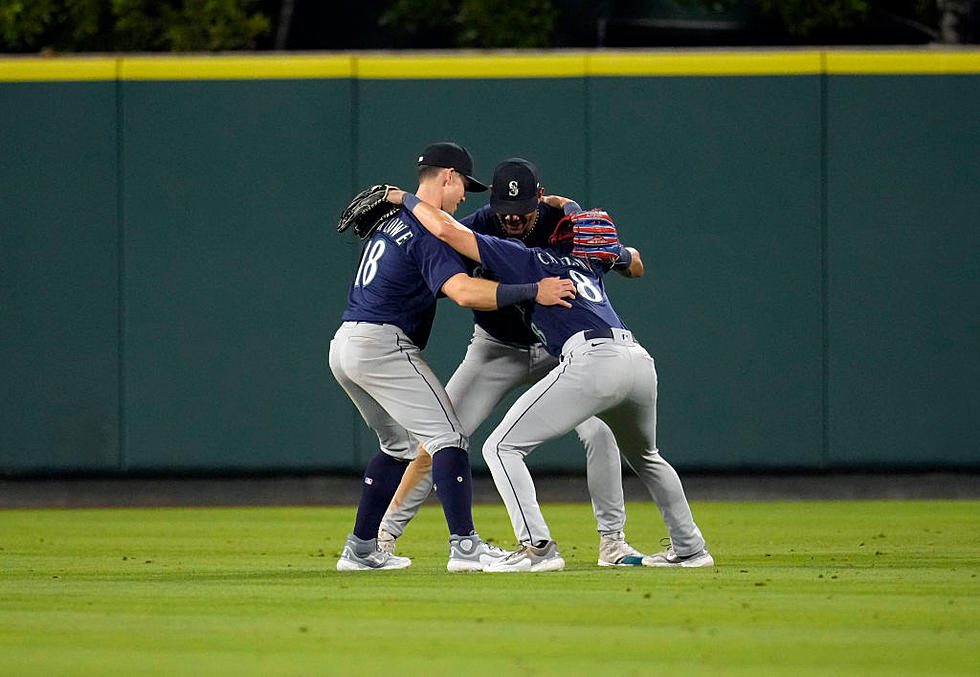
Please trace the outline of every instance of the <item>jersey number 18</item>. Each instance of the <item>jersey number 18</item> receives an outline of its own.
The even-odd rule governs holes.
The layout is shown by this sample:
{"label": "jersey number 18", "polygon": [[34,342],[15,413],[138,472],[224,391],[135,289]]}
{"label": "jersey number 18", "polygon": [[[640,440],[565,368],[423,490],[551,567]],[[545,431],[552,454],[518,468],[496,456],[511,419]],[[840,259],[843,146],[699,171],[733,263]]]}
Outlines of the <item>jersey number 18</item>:
{"label": "jersey number 18", "polygon": [[366,247],[354,281],[354,286],[368,286],[377,273],[379,260],[386,251],[386,244],[384,239],[378,239]]}

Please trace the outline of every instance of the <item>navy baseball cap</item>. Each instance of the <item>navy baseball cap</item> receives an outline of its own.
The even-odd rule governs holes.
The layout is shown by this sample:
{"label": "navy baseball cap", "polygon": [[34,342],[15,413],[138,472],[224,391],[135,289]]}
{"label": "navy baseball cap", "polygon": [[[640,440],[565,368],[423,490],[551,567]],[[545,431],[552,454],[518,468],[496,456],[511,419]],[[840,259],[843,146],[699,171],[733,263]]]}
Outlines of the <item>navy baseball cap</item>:
{"label": "navy baseball cap", "polygon": [[472,192],[480,192],[485,191],[489,188],[473,177],[473,159],[467,150],[458,144],[450,142],[440,142],[432,144],[425,148],[418,158],[417,166],[430,166],[454,169],[466,179],[466,190]]}
{"label": "navy baseball cap", "polygon": [[537,170],[531,162],[522,158],[510,158],[500,163],[495,169],[491,183],[490,205],[495,212],[502,215],[525,214],[536,210],[539,199],[538,195],[539,185]]}

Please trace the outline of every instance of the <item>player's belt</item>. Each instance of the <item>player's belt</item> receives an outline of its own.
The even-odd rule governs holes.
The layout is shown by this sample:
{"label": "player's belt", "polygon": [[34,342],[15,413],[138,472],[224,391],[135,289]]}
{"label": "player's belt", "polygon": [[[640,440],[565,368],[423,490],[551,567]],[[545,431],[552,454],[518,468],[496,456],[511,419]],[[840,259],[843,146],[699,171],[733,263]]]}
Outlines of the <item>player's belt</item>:
{"label": "player's belt", "polygon": [[602,328],[600,329],[592,329],[583,332],[583,338],[587,341],[602,338],[613,338],[613,333],[611,328]]}
{"label": "player's belt", "polygon": [[589,341],[600,339],[610,339],[616,342],[627,343],[631,344],[635,342],[631,332],[629,330],[605,327],[601,328],[585,330],[572,335],[563,345],[561,353],[563,356],[567,354],[575,348]]}

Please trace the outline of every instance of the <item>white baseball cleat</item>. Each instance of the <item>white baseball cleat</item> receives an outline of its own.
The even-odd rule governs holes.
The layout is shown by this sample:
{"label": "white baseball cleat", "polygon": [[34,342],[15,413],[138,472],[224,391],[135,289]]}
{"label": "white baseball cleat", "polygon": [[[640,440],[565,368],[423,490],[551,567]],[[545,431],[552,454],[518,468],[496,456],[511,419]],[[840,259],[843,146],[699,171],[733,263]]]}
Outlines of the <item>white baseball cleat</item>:
{"label": "white baseball cleat", "polygon": [[555,541],[548,541],[544,546],[538,547],[527,544],[517,551],[511,553],[506,557],[489,565],[482,570],[486,572],[502,573],[517,572],[541,572],[560,571],[564,568],[565,562],[559,552]]}
{"label": "white baseball cleat", "polygon": [[451,535],[449,539],[450,547],[450,557],[446,567],[449,572],[464,572],[483,571],[485,567],[504,559],[513,554],[494,545],[484,542],[476,532],[467,536]]}
{"label": "white baseball cleat", "polygon": [[382,527],[380,526],[377,539],[377,546],[380,551],[393,555],[396,548],[397,537],[393,535]]}
{"label": "white baseball cleat", "polygon": [[686,567],[690,568],[699,567],[710,567],[714,565],[714,561],[712,556],[706,548],[692,554],[683,556],[677,554],[671,545],[665,551],[644,557],[642,562],[644,566],[659,567]]}
{"label": "white baseball cleat", "polygon": [[377,539],[363,540],[351,534],[347,538],[344,548],[336,566],[338,571],[384,570],[406,568],[411,565],[411,559],[380,551],[377,546]]}
{"label": "white baseball cleat", "polygon": [[645,555],[633,548],[626,540],[623,531],[602,535],[600,540],[599,555],[597,563],[600,566],[610,567],[617,566],[642,566]]}

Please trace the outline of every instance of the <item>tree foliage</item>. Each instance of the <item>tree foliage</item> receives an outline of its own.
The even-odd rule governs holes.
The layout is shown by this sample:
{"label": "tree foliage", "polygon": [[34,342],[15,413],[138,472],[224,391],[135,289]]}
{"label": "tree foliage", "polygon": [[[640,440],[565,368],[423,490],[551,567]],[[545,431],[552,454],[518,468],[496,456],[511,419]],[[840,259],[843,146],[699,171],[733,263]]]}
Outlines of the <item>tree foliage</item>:
{"label": "tree foliage", "polygon": [[679,5],[696,6],[719,12],[730,11],[737,8],[747,13],[756,15],[763,21],[776,22],[789,37],[800,41],[828,39],[833,42],[854,37],[867,41],[886,26],[905,29],[911,34],[918,33],[922,38],[937,37],[940,9],[945,3],[976,4],[977,0],[675,0]]}
{"label": "tree foliage", "polygon": [[245,50],[254,48],[259,38],[270,31],[271,22],[264,14],[252,10],[256,0],[178,0],[167,2],[148,0],[0,0],[0,51],[200,51]]}
{"label": "tree foliage", "polygon": [[[977,41],[980,0],[520,0],[378,0],[374,2],[332,3],[321,0],[0,0],[0,52],[218,51],[264,49],[401,49],[466,48],[491,49],[612,46],[648,46],[734,44],[897,44]],[[612,26],[620,27],[619,42],[611,33]]]}
{"label": "tree foliage", "polygon": [[866,18],[869,9],[867,0],[758,0],[758,7],[764,15],[777,15],[791,35],[804,37],[828,30],[853,28]]}
{"label": "tree foliage", "polygon": [[380,18],[379,25],[386,30],[398,45],[423,45],[427,47],[498,48],[545,48],[551,46],[557,12],[551,0],[524,0],[520,3],[509,0],[393,0]]}

